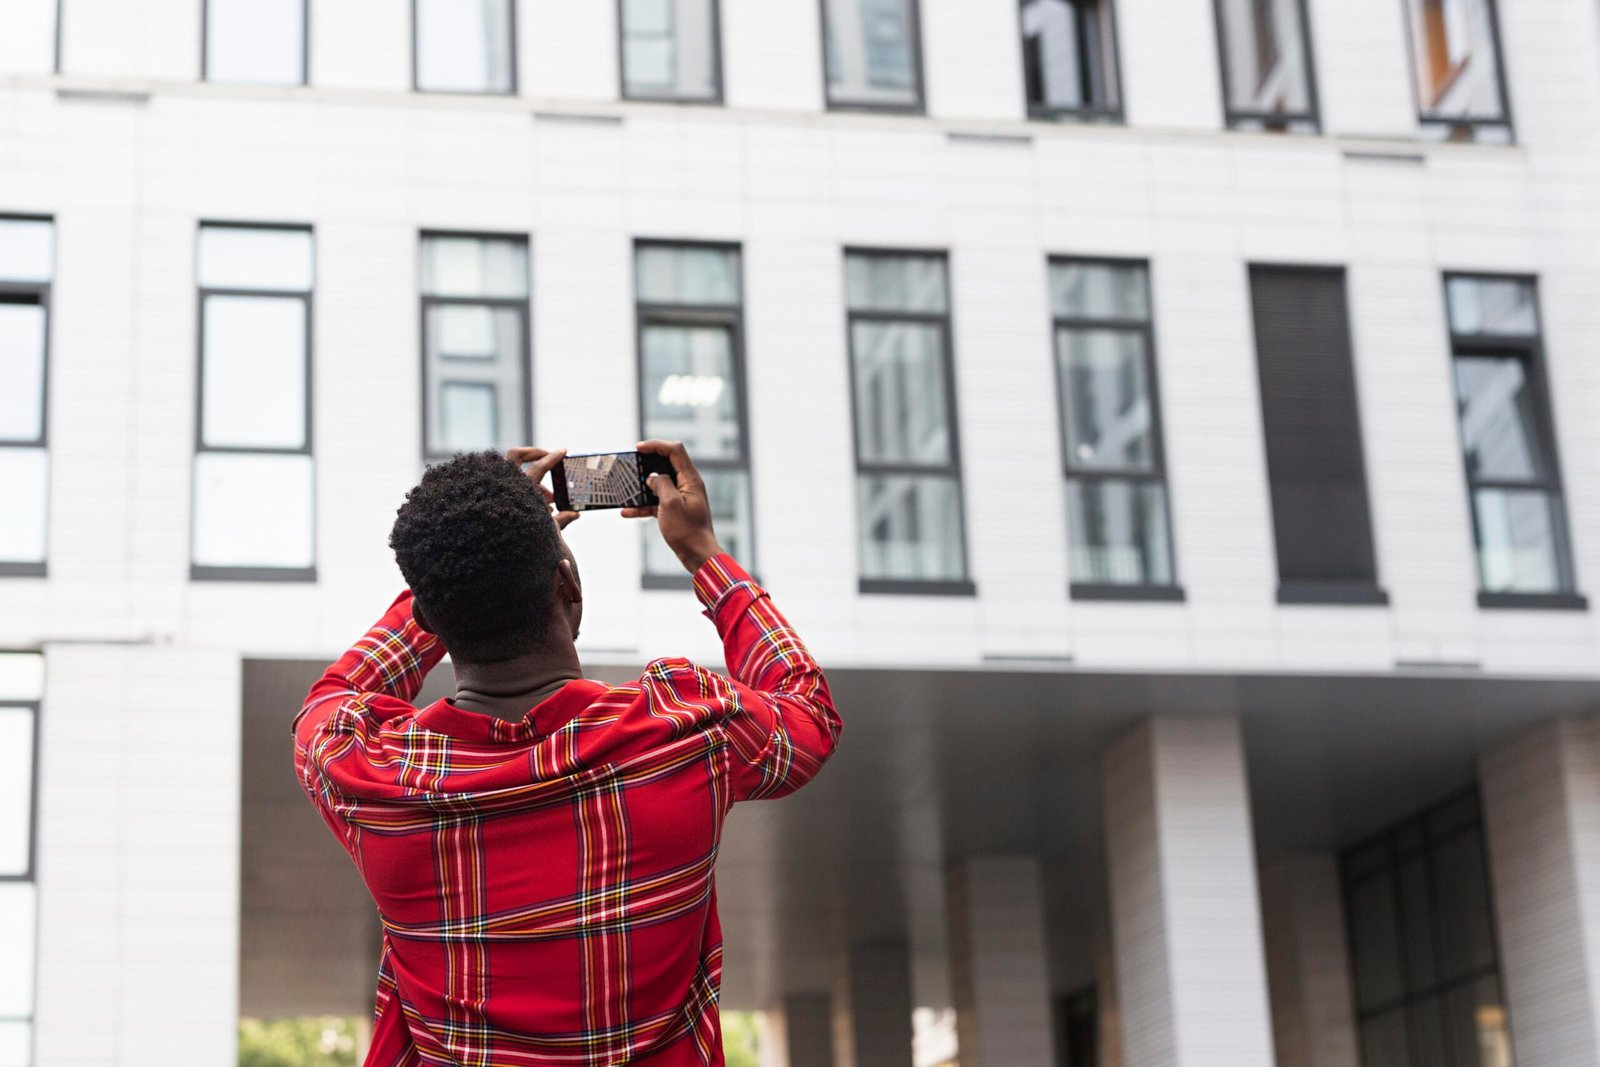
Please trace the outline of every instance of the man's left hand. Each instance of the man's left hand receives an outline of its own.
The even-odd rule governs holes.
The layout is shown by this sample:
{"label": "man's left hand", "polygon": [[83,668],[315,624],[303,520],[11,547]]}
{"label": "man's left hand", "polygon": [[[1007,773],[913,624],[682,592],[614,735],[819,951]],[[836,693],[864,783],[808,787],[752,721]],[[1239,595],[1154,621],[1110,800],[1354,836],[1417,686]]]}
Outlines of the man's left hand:
{"label": "man's left hand", "polygon": [[575,511],[555,511],[554,493],[543,484],[544,477],[566,457],[566,449],[551,451],[534,446],[511,448],[506,454],[507,459],[524,467],[526,475],[532,480],[554,514],[558,529],[563,530],[581,516]]}

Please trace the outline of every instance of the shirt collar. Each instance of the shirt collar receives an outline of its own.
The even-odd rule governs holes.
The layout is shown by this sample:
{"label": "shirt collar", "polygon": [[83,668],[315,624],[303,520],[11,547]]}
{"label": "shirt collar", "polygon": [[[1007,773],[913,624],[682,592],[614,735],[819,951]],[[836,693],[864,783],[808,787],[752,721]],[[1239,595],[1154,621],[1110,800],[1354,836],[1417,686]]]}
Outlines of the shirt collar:
{"label": "shirt collar", "polygon": [[528,711],[521,721],[513,722],[484,713],[458,708],[446,697],[419,711],[414,721],[421,728],[460,740],[472,742],[507,743],[535,742],[558,731],[609,688],[602,683],[586,679],[577,679],[566,683],[556,692]]}

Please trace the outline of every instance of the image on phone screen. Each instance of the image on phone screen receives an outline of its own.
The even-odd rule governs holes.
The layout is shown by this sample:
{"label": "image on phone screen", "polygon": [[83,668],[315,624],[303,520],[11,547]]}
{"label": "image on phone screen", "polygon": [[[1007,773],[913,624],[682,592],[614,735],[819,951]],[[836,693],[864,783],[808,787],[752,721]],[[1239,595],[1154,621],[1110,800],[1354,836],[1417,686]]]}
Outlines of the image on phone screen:
{"label": "image on phone screen", "polygon": [[629,451],[625,452],[567,456],[552,473],[553,487],[558,509],[579,511],[656,506],[658,500],[645,481],[651,473],[672,474],[671,462],[662,456]]}

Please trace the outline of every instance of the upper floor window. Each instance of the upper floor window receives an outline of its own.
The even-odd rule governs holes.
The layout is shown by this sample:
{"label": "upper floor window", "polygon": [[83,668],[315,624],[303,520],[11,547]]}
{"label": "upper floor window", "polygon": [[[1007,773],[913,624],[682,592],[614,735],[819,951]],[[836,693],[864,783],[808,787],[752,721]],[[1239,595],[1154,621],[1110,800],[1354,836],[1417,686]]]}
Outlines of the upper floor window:
{"label": "upper floor window", "polygon": [[621,0],[623,91],[626,98],[692,101],[717,101],[721,96],[717,0]]}
{"label": "upper floor window", "polygon": [[48,520],[48,421],[47,416],[50,297],[54,266],[54,235],[52,222],[45,219],[0,217],[0,381],[6,384],[0,391],[0,501],[0,574],[43,576],[46,571]]}
{"label": "upper floor window", "polygon": [[300,85],[306,82],[307,32],[307,0],[206,0],[204,11],[204,77],[206,81],[270,85]]}
{"label": "upper floor window", "polygon": [[0,954],[0,1065],[25,1065],[32,1062],[35,996],[37,906],[36,813],[38,757],[38,724],[44,672],[43,656],[33,653],[0,653],[0,944],[6,947]]}
{"label": "upper floor window", "polygon": [[922,106],[919,33],[916,0],[823,0],[824,44],[828,104],[832,107],[904,110],[919,110]]}
{"label": "upper floor window", "polygon": [[0,20],[0,73],[31,74],[49,74],[58,70],[58,25],[60,0],[6,0]]}
{"label": "upper floor window", "polygon": [[1227,123],[1231,128],[1314,133],[1318,125],[1312,57],[1304,0],[1216,0]]}
{"label": "upper floor window", "polygon": [[1512,136],[1505,89],[1494,0],[1405,0],[1422,129],[1426,136],[1444,140],[1508,143]]}
{"label": "upper floor window", "polygon": [[1116,41],[1112,0],[1022,0],[1021,15],[1025,82],[1029,115],[1044,118],[1058,117],[1116,119],[1121,117]]}
{"label": "upper floor window", "polygon": [[516,90],[515,43],[515,16],[512,0],[413,0],[414,30],[414,87],[423,91],[494,94],[513,94]]}

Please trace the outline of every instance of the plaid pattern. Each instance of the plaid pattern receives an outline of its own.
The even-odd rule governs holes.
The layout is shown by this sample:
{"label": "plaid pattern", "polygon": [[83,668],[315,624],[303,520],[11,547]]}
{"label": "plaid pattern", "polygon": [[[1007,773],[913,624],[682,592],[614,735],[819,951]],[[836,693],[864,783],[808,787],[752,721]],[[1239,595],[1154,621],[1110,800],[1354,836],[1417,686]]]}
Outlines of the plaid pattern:
{"label": "plaid pattern", "polygon": [[516,724],[456,709],[445,700],[420,710],[410,703],[445,650],[412,621],[409,592],[314,685],[295,724],[296,770],[309,797],[356,863],[378,908],[384,928],[369,1067],[645,1064],[663,1067],[723,1064],[717,1006],[722,955],[713,876],[723,819],[734,801],[785,795],[815,776],[837,742],[841,727],[820,669],[768,597],[731,558],[710,560],[694,577],[694,587],[724,642],[731,680],[681,659],[657,660],[630,686],[573,681]]}

